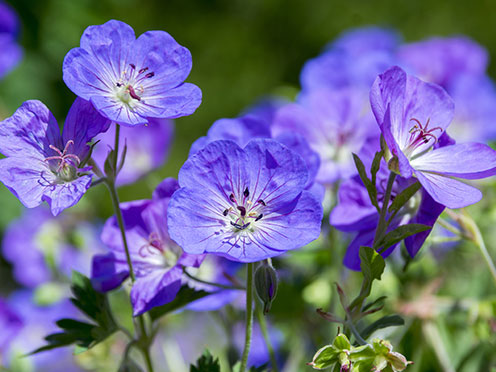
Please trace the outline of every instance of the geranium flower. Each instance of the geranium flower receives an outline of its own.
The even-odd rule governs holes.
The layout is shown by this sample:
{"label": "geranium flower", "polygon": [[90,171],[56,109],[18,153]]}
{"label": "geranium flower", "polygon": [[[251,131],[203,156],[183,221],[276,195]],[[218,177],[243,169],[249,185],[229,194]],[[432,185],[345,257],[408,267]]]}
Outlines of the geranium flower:
{"label": "geranium flower", "polygon": [[190,52],[179,44],[165,31],[148,31],[136,39],[133,29],[123,22],[112,20],[102,25],[88,27],[82,35],[80,47],[72,49],[65,57],[63,65],[63,78],[68,87],[77,95],[91,102],[102,115],[117,123],[129,126],[148,123],[148,118],[175,118],[192,114],[201,103],[201,91],[197,86],[184,82],[191,69],[192,61]]}
{"label": "geranium flower", "polygon": [[406,74],[400,67],[392,67],[378,77],[374,83],[370,95],[372,108],[386,143],[392,155],[389,165],[404,178],[409,178],[414,175],[435,201],[449,208],[460,208],[475,203],[483,197],[479,190],[457,180],[456,178],[475,179],[487,177],[496,174],[496,152],[486,145],[478,143],[465,143],[436,148],[432,149],[453,119],[454,104],[446,92],[438,85],[424,82]]}
{"label": "geranium flower", "polygon": [[90,173],[91,167],[82,167],[82,162],[87,155],[89,150],[88,142],[95,136],[108,128],[109,121],[97,113],[89,102],[77,98],[68,114],[62,134],[54,117],[45,105],[39,101],[27,101],[10,117],[0,123],[0,152],[8,158],[0,160],[0,181],[28,208],[36,207],[45,201],[49,204],[53,215],[57,215],[63,210],[76,204],[90,186],[92,178]]}
{"label": "geranium flower", "polygon": [[301,157],[276,141],[269,139],[253,139],[242,149],[234,141],[222,140],[213,142],[188,159],[179,172],[179,183],[181,187],[172,197],[168,211],[169,229],[170,236],[187,252],[192,254],[213,253],[238,262],[254,262],[282,254],[286,251],[304,246],[319,237],[323,210],[316,196],[304,189],[307,179],[307,169]]}
{"label": "geranium flower", "polygon": [[[177,181],[173,179],[166,179],[156,188],[152,200],[140,200],[121,204],[129,249],[136,279],[131,291],[131,299],[135,317],[157,306],[160,306],[173,300],[181,286],[183,278],[183,267],[198,267],[204,256],[187,254],[176,244],[170,238],[167,229],[167,213],[170,197],[178,187]],[[126,279],[129,273],[126,256],[118,223],[115,216],[106,221],[102,234],[102,240],[112,252],[107,255],[98,255],[93,258],[92,281],[95,287],[102,291],[107,291],[117,287]]]}

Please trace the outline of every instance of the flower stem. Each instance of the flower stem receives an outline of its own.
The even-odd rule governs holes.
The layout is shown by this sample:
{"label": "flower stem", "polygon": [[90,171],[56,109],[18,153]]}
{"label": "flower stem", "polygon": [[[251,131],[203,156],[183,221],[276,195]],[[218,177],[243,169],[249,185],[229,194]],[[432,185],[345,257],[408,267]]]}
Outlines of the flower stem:
{"label": "flower stem", "polygon": [[[126,260],[128,265],[130,278],[133,284],[136,280],[126,235],[124,221],[117,191],[115,184],[115,180],[117,176],[117,166],[118,150],[120,127],[116,123],[115,140],[115,155],[113,167],[116,173],[115,173],[114,177],[106,178],[105,184],[106,184],[110,194],[114,210],[119,227],[126,256]],[[138,340],[141,342],[141,349],[144,357],[148,372],[153,372],[154,370],[148,348],[150,348],[143,316],[141,315],[137,317],[139,328]]]}
{"label": "flower stem", "polygon": [[245,343],[241,361],[241,364],[239,372],[245,372],[246,370],[251,343],[253,323],[253,263],[247,263],[247,277],[246,300],[246,320],[245,339]]}
{"label": "flower stem", "polygon": [[232,290],[245,290],[245,288],[241,286],[234,286],[211,282],[198,278],[187,272],[185,268],[184,267],[183,271],[186,276],[195,281],[204,284],[216,287],[223,289]]}
{"label": "flower stem", "polygon": [[259,304],[258,305],[258,301],[255,301],[256,305],[256,310],[258,322],[263,336],[268,350],[271,363],[272,367],[272,372],[279,372],[277,361],[273,347],[270,339],[270,335],[269,335],[266,321]]}
{"label": "flower stem", "polygon": [[396,174],[393,172],[391,172],[388,179],[387,187],[385,192],[382,206],[380,214],[379,222],[374,236],[373,249],[377,249],[380,242],[384,236],[388,226],[388,221],[386,220],[386,216],[391,196],[392,188],[395,180]]}

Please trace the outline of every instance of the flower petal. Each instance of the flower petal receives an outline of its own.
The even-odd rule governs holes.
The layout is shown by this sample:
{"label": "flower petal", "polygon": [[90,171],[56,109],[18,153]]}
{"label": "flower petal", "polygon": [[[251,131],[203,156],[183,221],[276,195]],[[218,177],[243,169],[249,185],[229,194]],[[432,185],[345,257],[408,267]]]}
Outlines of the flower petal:
{"label": "flower petal", "polygon": [[451,178],[442,175],[425,172],[417,171],[416,175],[422,185],[435,201],[451,209],[465,207],[481,200],[482,194],[478,189]]}
{"label": "flower petal", "polygon": [[181,286],[182,267],[176,266],[168,270],[157,270],[153,271],[148,275],[138,278],[132,287],[130,295],[133,306],[133,315],[137,316],[149,310],[154,307],[160,306],[172,301],[176,296]]}
{"label": "flower petal", "polygon": [[447,176],[458,177],[468,179],[476,179],[488,177],[496,174],[496,151],[484,144],[478,143],[463,143],[439,148],[422,155],[411,161],[411,165],[416,169],[423,172],[429,172],[438,173]]}

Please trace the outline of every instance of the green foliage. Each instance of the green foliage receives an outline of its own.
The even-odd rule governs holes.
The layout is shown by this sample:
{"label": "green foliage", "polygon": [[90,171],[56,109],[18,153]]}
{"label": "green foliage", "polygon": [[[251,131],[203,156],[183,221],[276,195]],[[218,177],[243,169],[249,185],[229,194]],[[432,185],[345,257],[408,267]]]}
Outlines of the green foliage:
{"label": "green foliage", "polygon": [[149,315],[151,316],[152,320],[156,320],[168,313],[172,312],[181,308],[192,302],[202,298],[213,293],[207,292],[202,290],[198,291],[191,288],[185,285],[181,288],[173,301],[169,303],[159,307],[155,307],[149,311]]}
{"label": "green foliage", "polygon": [[417,181],[402,191],[400,194],[396,195],[396,196],[391,204],[388,209],[389,213],[395,213],[399,211],[410,199],[421,187],[421,184]]}
{"label": "green foliage", "polygon": [[35,350],[30,354],[35,354],[40,352],[49,350],[74,344],[76,345],[75,353],[82,353],[105,339],[117,330],[117,326],[113,318],[107,299],[105,295],[94,290],[90,281],[87,277],[80,273],[73,271],[71,289],[73,296],[70,301],[82,312],[96,323],[90,323],[68,318],[58,320],[56,323],[62,332],[51,334],[45,337],[47,344]]}
{"label": "green foliage", "polygon": [[360,158],[355,154],[353,154],[353,158],[358,172],[361,179],[368,192],[371,203],[375,206],[379,213],[380,209],[377,200],[377,190],[375,182],[376,178],[376,174],[379,168],[380,160],[382,156],[382,152],[378,152],[374,158],[372,167],[371,171],[372,175],[372,180],[369,179],[364,165]]}
{"label": "green foliage", "polygon": [[357,347],[352,346],[345,334],[338,334],[332,345],[327,345],[317,351],[313,358],[312,362],[308,363],[312,368],[320,370],[329,369],[333,372],[349,371],[353,372],[388,371],[395,372],[402,371],[410,364],[402,354],[392,351],[392,346],[388,341],[377,339],[373,340],[372,344],[368,344]]}
{"label": "green foliage", "polygon": [[218,358],[214,358],[207,349],[205,351],[201,357],[197,360],[196,365],[191,365],[190,368],[190,372],[220,372],[220,366]]}
{"label": "green foliage", "polygon": [[414,224],[410,224],[402,225],[391,231],[385,235],[381,242],[377,244],[377,247],[382,247],[381,252],[392,246],[400,242],[408,237],[424,231],[430,230],[432,227],[427,225],[419,224]]}
{"label": "green foliage", "polygon": [[353,308],[357,305],[363,303],[366,297],[370,295],[372,284],[374,280],[380,280],[385,267],[385,262],[381,255],[373,249],[369,247],[362,246],[360,249],[359,254],[361,261],[360,265],[362,273],[364,277],[359,295],[349,307]]}
{"label": "green foliage", "polygon": [[397,315],[389,315],[381,318],[374,322],[368,326],[362,331],[360,333],[363,338],[367,339],[371,334],[377,330],[382,329],[393,326],[400,326],[405,324],[404,320],[401,316]]}

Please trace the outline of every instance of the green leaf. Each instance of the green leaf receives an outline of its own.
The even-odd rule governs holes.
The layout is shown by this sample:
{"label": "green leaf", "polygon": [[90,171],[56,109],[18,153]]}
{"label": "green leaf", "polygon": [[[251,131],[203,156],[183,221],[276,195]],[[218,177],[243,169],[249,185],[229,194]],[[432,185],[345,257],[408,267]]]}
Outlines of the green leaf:
{"label": "green leaf", "polygon": [[311,368],[318,369],[324,369],[333,367],[337,363],[339,362],[339,355],[341,351],[337,349],[332,345],[326,345],[317,351],[312,360],[313,361],[307,364],[313,367]]}
{"label": "green leaf", "polygon": [[[353,153],[353,157],[355,164],[356,168],[363,183],[367,190],[371,202],[376,208],[379,213],[380,209],[377,200],[377,191],[376,186],[374,181],[374,183],[368,178],[365,167],[361,159],[357,155]],[[373,177],[375,178],[375,174]]]}
{"label": "green leaf", "polygon": [[365,305],[362,310],[365,311],[366,311],[376,305],[378,305],[378,307],[382,307],[384,306],[384,302],[387,297],[388,296],[380,296],[380,297],[373,301]]}
{"label": "green leaf", "polygon": [[190,372],[220,372],[220,364],[218,358],[214,358],[207,349],[201,357],[197,360],[196,365],[191,365],[190,368]]}
{"label": "green leaf", "polygon": [[399,326],[404,325],[404,320],[401,316],[397,315],[389,315],[383,317],[371,324],[362,331],[360,333],[365,340],[374,332],[379,329],[382,329],[393,326]]}
{"label": "green leaf", "polygon": [[432,227],[427,225],[421,224],[405,224],[407,225],[402,225],[391,231],[383,238],[381,242],[378,246],[384,250],[398,243],[408,237],[424,231],[430,230]]}
{"label": "green leaf", "polygon": [[174,311],[192,302],[212,294],[212,292],[207,292],[202,290],[198,291],[191,288],[185,285],[181,288],[173,301],[165,305],[153,308],[149,312],[150,316],[154,321],[166,314]]}
{"label": "green leaf", "polygon": [[371,248],[370,247],[362,246],[359,251],[359,255],[361,260],[361,264],[360,265],[362,273],[364,276],[364,280],[361,291],[361,295],[365,295],[363,296],[366,297],[370,294],[372,282],[375,280],[380,280],[380,279],[385,267],[385,262],[381,255]]}
{"label": "green leaf", "polygon": [[405,189],[399,194],[395,197],[388,210],[390,214],[391,213],[399,211],[421,187],[421,185],[418,181],[416,182]]}
{"label": "green leaf", "polygon": [[374,157],[371,168],[371,179],[372,185],[375,185],[376,187],[376,180],[377,172],[379,171],[380,167],[380,163],[383,157],[384,152],[382,150],[375,153]]}
{"label": "green leaf", "polygon": [[333,343],[333,345],[336,349],[341,350],[350,350],[351,348],[351,344],[347,337],[343,334],[341,333],[337,335]]}

